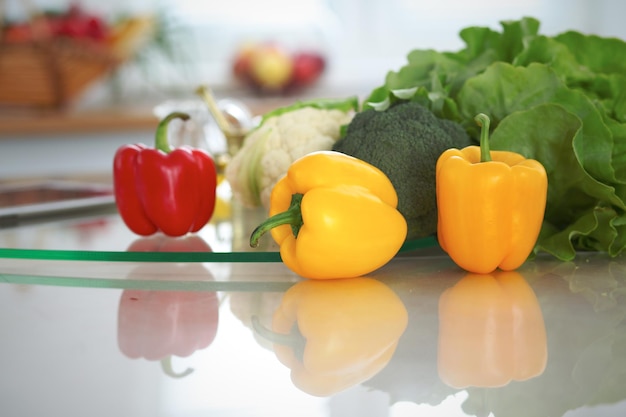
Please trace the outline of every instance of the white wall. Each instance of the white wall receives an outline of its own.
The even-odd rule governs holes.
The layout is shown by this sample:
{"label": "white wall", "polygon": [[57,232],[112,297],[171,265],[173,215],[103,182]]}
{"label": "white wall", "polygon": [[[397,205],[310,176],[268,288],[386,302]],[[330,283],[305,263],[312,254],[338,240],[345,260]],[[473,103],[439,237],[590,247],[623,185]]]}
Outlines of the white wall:
{"label": "white wall", "polygon": [[142,142],[148,144],[154,141],[153,134],[149,132],[121,132],[117,134],[88,134],[23,136],[15,137],[0,137],[0,181],[4,181],[19,178],[80,176],[85,174],[89,175],[112,174],[113,157],[118,147],[125,144]]}

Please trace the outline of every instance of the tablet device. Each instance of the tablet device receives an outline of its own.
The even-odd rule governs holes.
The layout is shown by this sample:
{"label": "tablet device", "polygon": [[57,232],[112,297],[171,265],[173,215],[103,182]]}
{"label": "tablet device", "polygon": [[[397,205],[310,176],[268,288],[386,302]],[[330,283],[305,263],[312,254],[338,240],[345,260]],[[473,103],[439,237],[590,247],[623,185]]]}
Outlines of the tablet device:
{"label": "tablet device", "polygon": [[83,212],[114,205],[115,203],[114,193],[112,185],[79,182],[59,181],[48,181],[39,183],[11,184],[0,185],[0,227],[16,225],[27,220],[42,220],[61,215],[79,215]]}

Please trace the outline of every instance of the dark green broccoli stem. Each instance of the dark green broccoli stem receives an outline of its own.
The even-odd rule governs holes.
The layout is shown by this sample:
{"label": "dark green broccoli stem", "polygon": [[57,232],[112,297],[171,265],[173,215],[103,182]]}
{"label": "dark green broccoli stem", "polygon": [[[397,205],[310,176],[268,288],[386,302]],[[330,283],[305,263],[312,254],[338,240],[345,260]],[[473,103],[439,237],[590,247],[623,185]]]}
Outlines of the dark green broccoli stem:
{"label": "dark green broccoli stem", "polygon": [[168,138],[168,126],[171,120],[177,118],[181,119],[185,121],[191,118],[188,114],[180,112],[174,112],[169,114],[164,118],[160,122],[157,127],[155,137],[155,148],[160,150],[166,153],[170,153],[172,150],[169,143]]}
{"label": "dark green broccoli stem", "polygon": [[278,333],[271,330],[262,325],[258,317],[259,316],[252,316],[251,319],[252,327],[256,333],[265,339],[275,344],[290,347],[294,353],[295,357],[301,361],[303,357],[306,343],[306,339],[302,335],[297,325],[293,326],[289,334]]}
{"label": "dark green broccoli stem", "polygon": [[250,238],[250,247],[257,247],[261,236],[268,231],[274,228],[282,225],[289,224],[295,237],[297,237],[300,229],[303,224],[301,209],[301,202],[304,195],[297,193],[292,195],[292,197],[289,208],[285,211],[272,216],[267,219],[254,229]]}
{"label": "dark green broccoli stem", "polygon": [[490,149],[489,144],[489,131],[490,119],[486,114],[480,113],[475,118],[475,120],[479,126],[481,126],[480,142],[481,158],[481,162],[487,162],[491,161]]}

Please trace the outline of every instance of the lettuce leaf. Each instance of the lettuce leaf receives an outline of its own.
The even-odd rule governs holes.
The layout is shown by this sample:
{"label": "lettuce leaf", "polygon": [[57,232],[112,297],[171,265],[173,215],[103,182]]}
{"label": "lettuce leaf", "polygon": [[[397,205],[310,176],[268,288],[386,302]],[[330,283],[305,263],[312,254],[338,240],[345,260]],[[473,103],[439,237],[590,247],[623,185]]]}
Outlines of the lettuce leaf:
{"label": "lettuce leaf", "polygon": [[491,118],[492,148],[515,151],[541,162],[548,172],[549,189],[544,224],[534,252],[545,251],[562,260],[572,260],[578,251],[604,251],[615,257],[626,248],[626,42],[615,38],[607,38],[570,31],[552,37],[539,34],[539,21],[530,16],[516,21],[503,21],[501,31],[483,27],[467,27],[459,33],[466,46],[458,51],[413,50],[407,54],[407,64],[396,71],[388,71],[384,84],[375,89],[366,100],[363,108],[372,107],[395,100],[393,91],[416,91],[411,100],[418,100],[429,108],[439,117],[450,119],[462,124],[477,143],[479,130],[474,121],[475,114],[486,113]]}

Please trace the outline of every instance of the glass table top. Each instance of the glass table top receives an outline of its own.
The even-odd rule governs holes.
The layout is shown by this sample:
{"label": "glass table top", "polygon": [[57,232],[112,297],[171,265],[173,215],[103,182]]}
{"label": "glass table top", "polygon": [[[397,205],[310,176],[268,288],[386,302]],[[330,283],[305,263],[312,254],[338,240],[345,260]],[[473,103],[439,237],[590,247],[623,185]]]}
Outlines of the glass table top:
{"label": "glass table top", "polygon": [[626,259],[598,253],[580,253],[573,262],[560,262],[545,254],[528,261],[518,271],[477,276],[458,269],[431,238],[407,244],[395,259],[366,277],[316,282],[299,278],[282,264],[275,245],[267,239],[260,250],[252,250],[247,243],[250,232],[265,213],[231,204],[196,236],[178,239],[162,237],[138,238],[126,229],[113,207],[63,218],[57,217],[0,229],[0,326],[3,330],[1,349],[0,410],[2,416],[251,416],[525,416],[622,416],[626,411]]}

